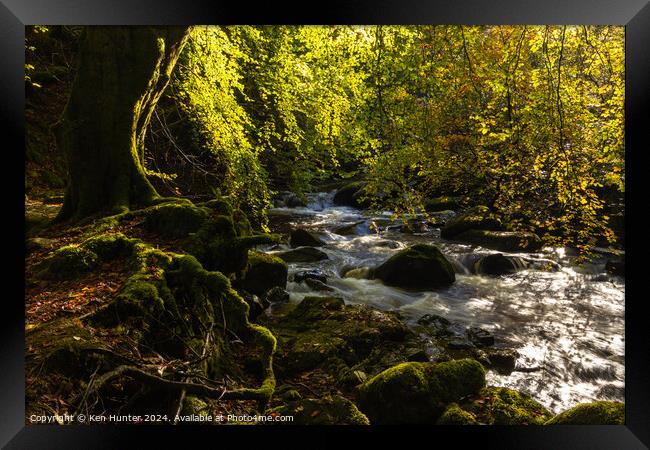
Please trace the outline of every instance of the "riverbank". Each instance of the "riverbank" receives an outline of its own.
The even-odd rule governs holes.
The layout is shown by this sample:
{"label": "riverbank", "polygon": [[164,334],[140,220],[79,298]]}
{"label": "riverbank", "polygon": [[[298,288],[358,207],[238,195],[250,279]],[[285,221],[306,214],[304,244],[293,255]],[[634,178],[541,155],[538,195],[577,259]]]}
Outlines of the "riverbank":
{"label": "riverbank", "polygon": [[[323,243],[315,247],[294,246],[280,237],[252,232],[243,215],[221,199],[196,205],[179,200],[123,215],[88,221],[73,227],[32,228],[26,244],[27,412],[41,414],[54,407],[62,413],[94,410],[168,413],[174,409],[184,414],[251,415],[262,412],[295,416],[297,423],[392,423],[396,420],[377,407],[376,398],[391,395],[385,386],[400,386],[398,395],[415,395],[412,413],[427,423],[543,424],[566,409],[563,402],[549,407],[545,397],[501,382],[521,379],[545,393],[555,388],[553,376],[546,384],[529,382],[542,374],[512,336],[530,336],[520,320],[516,334],[496,318],[512,317],[506,308],[486,308],[492,297],[480,298],[488,287],[501,291],[511,282],[512,289],[504,293],[513,298],[521,271],[498,279],[472,273],[454,244],[436,241],[435,230],[409,233],[402,228],[370,229],[379,217],[366,217],[362,211],[331,205],[332,194],[314,194],[322,203],[272,212],[272,232],[276,221],[294,228],[310,228]],[[390,287],[364,274],[402,250],[423,243],[436,245],[453,262],[454,282],[446,288],[421,292]],[[278,256],[303,248],[321,251],[328,259],[284,263]],[[596,404],[600,423],[622,420],[619,403]],[[582,390],[580,401],[571,395],[559,399],[572,406],[586,399]],[[256,251],[231,258],[241,244]],[[615,278],[588,283],[587,293],[600,283],[617,283]],[[556,277],[560,272],[528,271],[527,280],[538,273]],[[597,400],[616,400],[619,392],[613,391]],[[403,372],[421,382],[403,382]],[[483,254],[483,250],[471,248],[465,254]],[[617,417],[602,415],[614,407]],[[327,231],[331,227],[348,234],[342,235]],[[255,277],[271,282],[259,284]]]}

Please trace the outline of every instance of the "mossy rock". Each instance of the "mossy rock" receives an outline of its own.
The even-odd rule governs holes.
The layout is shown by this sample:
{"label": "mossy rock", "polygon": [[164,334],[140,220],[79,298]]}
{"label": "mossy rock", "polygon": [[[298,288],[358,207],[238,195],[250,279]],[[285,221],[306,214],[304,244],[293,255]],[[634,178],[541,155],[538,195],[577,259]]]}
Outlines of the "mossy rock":
{"label": "mossy rock", "polygon": [[370,423],[367,417],[350,400],[338,395],[324,397],[320,399],[309,399],[293,401],[281,406],[275,407],[268,411],[268,414],[288,415],[293,416],[293,421],[289,422],[279,422],[283,424],[304,425],[369,425]]}
{"label": "mossy rock", "polygon": [[148,208],[142,212],[145,214],[144,227],[148,230],[169,238],[180,238],[185,237],[189,234],[198,231],[210,215],[210,210],[204,207],[199,207],[189,203],[167,203]]}
{"label": "mossy rock", "polygon": [[477,425],[479,424],[475,417],[471,414],[459,407],[459,405],[455,403],[451,403],[436,423],[438,425]]}
{"label": "mossy rock", "polygon": [[290,349],[286,356],[281,359],[286,373],[298,373],[308,371],[317,367],[330,358],[335,357],[350,362],[354,361],[354,353],[348,344],[345,339],[315,330],[313,331],[305,331],[299,334],[290,342]]}
{"label": "mossy rock", "polygon": [[[344,385],[359,384],[343,379],[353,370],[373,375],[391,366],[408,360],[408,356],[424,349],[416,337],[394,313],[379,311],[364,305],[345,305],[342,299],[334,297],[306,297],[301,303],[284,314],[271,319],[270,327],[279,340],[279,349],[277,357],[277,365],[284,375],[290,375],[318,368],[322,368]],[[338,360],[345,366],[341,372],[327,361],[334,359]]]}
{"label": "mossy rock", "polygon": [[464,410],[472,414],[479,423],[491,425],[543,425],[553,414],[539,403],[526,394],[505,387],[488,387],[483,389],[475,396],[461,405]]}
{"label": "mossy rock", "polygon": [[455,273],[451,264],[437,247],[424,244],[417,244],[398,252],[374,270],[374,277],[383,281],[386,285],[409,289],[429,289],[450,286],[455,280]]}
{"label": "mossy rock", "polygon": [[542,241],[536,234],[528,232],[504,231],[498,231],[480,230],[472,229],[455,235],[454,239],[459,241],[482,246],[483,247],[504,252],[534,252],[542,249]]}
{"label": "mossy rock", "polygon": [[625,425],[625,404],[621,402],[601,401],[580,404],[561,413],[547,421],[547,425]]}
{"label": "mossy rock", "polygon": [[306,297],[287,315],[287,319],[294,321],[299,321],[308,323],[328,318],[334,313],[343,311],[345,307],[345,303],[342,298],[334,297],[314,297]]}
{"label": "mossy rock", "polygon": [[275,287],[285,288],[287,283],[288,271],[288,266],[283,260],[275,256],[256,252],[249,252],[248,259],[248,265],[242,283],[242,288],[255,295],[262,296],[271,289]]}
{"label": "mossy rock", "polygon": [[461,214],[449,220],[441,230],[441,237],[447,239],[451,239],[464,232],[470,230],[484,230],[499,231],[504,229],[503,225],[499,219],[485,206],[478,206],[468,210]]}
{"label": "mossy rock", "polygon": [[203,206],[208,208],[220,215],[232,216],[235,212],[230,202],[223,198],[216,198],[203,203],[198,206]]}
{"label": "mossy rock", "polygon": [[276,255],[288,263],[305,262],[315,262],[323,260],[329,259],[328,255],[324,252],[318,249],[311,247],[300,247],[293,250],[288,251],[279,253]]}
{"label": "mossy rock", "polygon": [[357,208],[363,207],[360,201],[361,192],[367,183],[362,181],[358,181],[356,182],[352,182],[338,189],[334,196],[333,201],[335,205],[344,206],[349,206]]}
{"label": "mossy rock", "polygon": [[485,369],[475,360],[466,359],[439,363],[408,362],[400,364],[382,372],[366,382],[359,387],[359,407],[369,418],[373,424],[434,424],[442,414],[449,403],[456,402],[468,395],[476,393],[485,385]]}
{"label": "mossy rock", "polygon": [[320,247],[326,244],[317,236],[313,233],[302,229],[294,229],[290,234],[289,243],[292,248],[300,247],[304,246],[315,247]]}
{"label": "mossy rock", "polygon": [[136,239],[127,238],[123,233],[113,233],[109,234],[104,234],[92,237],[82,243],[83,247],[95,253],[102,261],[106,261],[121,257],[127,257],[133,254],[135,244],[140,242]]}
{"label": "mossy rock", "polygon": [[246,268],[249,249],[258,245],[276,243],[280,236],[265,234],[254,234],[244,212],[233,208],[226,199],[215,199],[196,206],[189,202],[177,201],[164,203],[132,213],[133,216],[144,216],[143,227],[148,230],[166,238],[181,239],[180,246],[184,251],[196,257],[206,269],[227,274],[240,273]]}
{"label": "mossy rock", "polygon": [[43,279],[64,280],[73,279],[87,273],[93,269],[99,264],[100,260],[97,254],[90,250],[81,246],[75,245],[69,245],[60,248],[51,253],[48,257],[39,263],[35,268],[38,277]]}

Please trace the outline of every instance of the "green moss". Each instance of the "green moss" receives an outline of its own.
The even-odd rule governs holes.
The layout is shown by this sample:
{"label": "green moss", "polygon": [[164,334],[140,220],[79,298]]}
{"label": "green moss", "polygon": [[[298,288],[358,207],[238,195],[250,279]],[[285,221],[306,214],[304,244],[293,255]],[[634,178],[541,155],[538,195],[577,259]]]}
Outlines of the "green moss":
{"label": "green moss", "polygon": [[256,252],[249,252],[248,257],[248,264],[241,287],[251,293],[262,297],[267,291],[276,286],[284,288],[286,287],[288,272],[288,265],[281,259],[274,256]]}
{"label": "green moss", "polygon": [[361,410],[368,415],[373,424],[393,424],[402,423],[411,424],[426,423],[433,424],[443,412],[446,405],[470,394],[478,392],[485,384],[485,369],[475,360],[457,360],[441,363],[427,363],[411,362],[400,364],[381,373],[361,385],[359,389]]}
{"label": "green moss", "polygon": [[137,243],[137,240],[128,238],[122,233],[112,233],[110,234],[105,234],[93,237],[87,240],[80,245],[83,247],[95,253],[103,261],[111,260],[116,258],[129,256],[133,254],[135,244]]}
{"label": "green moss", "polygon": [[479,423],[474,416],[461,408],[455,403],[451,403],[447,408],[440,418],[436,421],[437,425],[476,425]]}
{"label": "green moss", "polygon": [[552,415],[545,407],[537,402],[529,396],[523,393],[503,387],[486,387],[488,388],[482,389],[480,393],[469,401],[462,404],[463,409],[473,414],[480,423],[492,425],[540,425],[547,421]]}
{"label": "green moss", "polygon": [[200,205],[209,208],[215,212],[220,215],[232,216],[234,211],[229,201],[223,198],[219,198],[210,200]]}
{"label": "green moss", "polygon": [[362,181],[358,181],[356,182],[352,182],[338,189],[333,199],[334,203],[337,205],[357,207],[363,206],[361,201],[361,197],[363,194],[363,189],[367,183]]}
{"label": "green moss", "polygon": [[447,222],[445,226],[441,230],[441,237],[447,239],[451,239],[459,234],[472,229],[481,230],[490,230],[495,231],[502,230],[503,226],[500,220],[485,206],[476,206],[455,217]]}
{"label": "green moss", "polygon": [[310,296],[304,298],[287,316],[288,319],[296,321],[301,321],[307,323],[323,319],[330,317],[334,313],[339,312],[344,310],[345,304],[343,298],[333,297],[320,297]]}
{"label": "green moss", "polygon": [[596,402],[579,404],[572,408],[559,414],[546,422],[547,425],[625,425],[625,404],[620,402],[600,401]]}
{"label": "green moss", "polygon": [[146,216],[144,223],[145,228],[166,237],[175,238],[185,237],[190,233],[196,232],[203,224],[210,214],[208,209],[189,204],[177,203],[167,203],[148,208],[143,212]]}
{"label": "green moss", "polygon": [[180,414],[183,415],[209,415],[210,413],[209,405],[204,401],[194,396],[188,396],[184,399]]}
{"label": "green moss", "polygon": [[374,270],[374,276],[388,285],[409,289],[426,289],[444,287],[452,284],[455,280],[455,273],[451,264],[437,247],[424,244],[417,244],[400,251],[392,256]]}
{"label": "green moss", "polygon": [[92,251],[86,248],[76,245],[70,245],[59,248],[35,267],[38,278],[61,280],[73,279],[88,272],[97,266],[99,262],[98,256]]}
{"label": "green moss", "polygon": [[284,424],[303,425],[369,425],[370,423],[368,419],[352,402],[341,396],[336,395],[332,396],[327,396],[320,399],[311,399],[291,401],[284,405],[273,408],[267,412],[270,414],[289,415],[294,417],[293,422],[280,422]]}

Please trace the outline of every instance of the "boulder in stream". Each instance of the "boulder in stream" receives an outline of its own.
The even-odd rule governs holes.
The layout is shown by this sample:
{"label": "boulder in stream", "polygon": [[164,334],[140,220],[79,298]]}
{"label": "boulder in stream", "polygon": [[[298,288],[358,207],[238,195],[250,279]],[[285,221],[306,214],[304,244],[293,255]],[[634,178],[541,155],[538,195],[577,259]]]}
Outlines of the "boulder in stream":
{"label": "boulder in stream", "polygon": [[522,258],[514,256],[507,256],[500,253],[483,256],[475,262],[473,266],[474,272],[478,274],[497,276],[515,273],[517,271],[526,269],[528,266],[527,262]]}
{"label": "boulder in stream", "polygon": [[322,260],[329,259],[326,253],[313,247],[300,247],[295,249],[284,252],[278,253],[277,256],[283,260],[288,263],[303,262],[316,262]]}
{"label": "boulder in stream", "polygon": [[458,235],[469,230],[485,230],[498,231],[504,229],[503,225],[499,219],[485,206],[476,206],[449,220],[441,230],[441,237],[445,239],[450,239],[454,238]]}
{"label": "boulder in stream", "polygon": [[335,289],[331,287],[320,281],[316,279],[310,278],[306,278],[304,281],[312,290],[316,291],[320,291],[331,292]]}
{"label": "boulder in stream", "polygon": [[281,259],[272,255],[250,251],[248,259],[248,267],[245,273],[242,283],[242,288],[251,293],[262,297],[267,291],[275,287],[286,287],[288,271],[287,264]]}
{"label": "boulder in stream", "polygon": [[483,347],[490,346],[494,344],[494,336],[488,331],[478,327],[469,327],[466,331],[468,338],[475,346],[479,347]]}
{"label": "boulder in stream", "polygon": [[371,279],[373,276],[373,269],[369,267],[358,267],[354,268],[345,268],[345,270],[341,270],[343,278],[366,279]]}
{"label": "boulder in stream", "polygon": [[332,232],[339,235],[346,236],[356,234],[356,230],[358,225],[365,223],[365,221],[358,221],[356,222],[342,225],[338,226],[332,230]]}
{"label": "boulder in stream", "polygon": [[425,244],[417,244],[398,252],[374,270],[374,277],[383,281],[386,285],[409,289],[430,289],[450,286],[455,280],[455,273],[451,264],[437,247]]}
{"label": "boulder in stream", "polygon": [[307,279],[314,279],[319,281],[323,283],[327,283],[327,277],[324,272],[318,269],[313,269],[315,270],[310,270],[302,271],[295,273],[293,277],[293,281],[297,283],[303,282]]}
{"label": "boulder in stream", "polygon": [[473,229],[460,233],[453,238],[459,241],[482,246],[482,247],[505,252],[534,252],[540,250],[542,246],[542,241],[536,234],[528,232],[479,230]]}
{"label": "boulder in stream", "polygon": [[338,189],[334,196],[333,201],[335,205],[344,206],[349,206],[357,208],[363,207],[366,203],[362,201],[363,189],[366,183],[362,181],[358,181],[356,182],[352,182]]}
{"label": "boulder in stream", "polygon": [[311,232],[301,229],[296,229],[291,232],[289,242],[290,246],[293,248],[305,246],[316,247],[320,247],[326,244],[315,234]]}

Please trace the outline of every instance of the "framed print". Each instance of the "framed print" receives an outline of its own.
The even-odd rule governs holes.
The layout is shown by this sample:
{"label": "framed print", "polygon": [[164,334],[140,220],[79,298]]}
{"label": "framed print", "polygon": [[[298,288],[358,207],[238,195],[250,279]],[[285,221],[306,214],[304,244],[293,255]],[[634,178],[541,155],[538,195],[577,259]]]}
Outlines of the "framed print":
{"label": "framed print", "polygon": [[645,241],[639,230],[648,104],[650,6],[642,1],[545,3],[515,2],[333,2],[311,11],[204,2],[83,3],[4,0],[0,8],[3,55],[1,113],[8,138],[7,158],[24,147],[22,181],[6,176],[9,208],[25,216],[10,262],[4,281],[25,295],[5,295],[1,435],[6,448],[125,447],[136,441],[186,442],[197,436],[273,439],[298,430],[304,439],[324,442],[359,437],[443,438],[495,448],[648,448],[648,344],[638,270]]}

